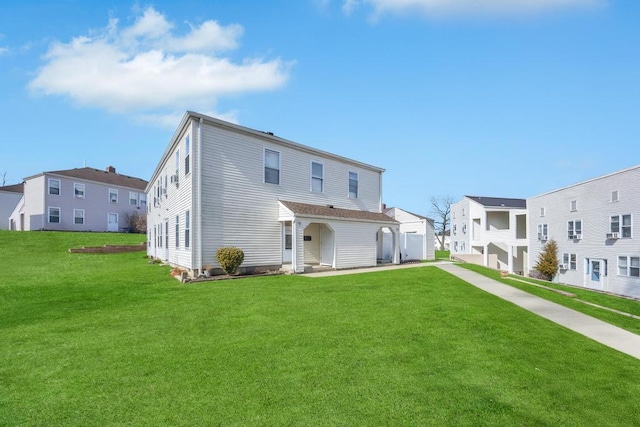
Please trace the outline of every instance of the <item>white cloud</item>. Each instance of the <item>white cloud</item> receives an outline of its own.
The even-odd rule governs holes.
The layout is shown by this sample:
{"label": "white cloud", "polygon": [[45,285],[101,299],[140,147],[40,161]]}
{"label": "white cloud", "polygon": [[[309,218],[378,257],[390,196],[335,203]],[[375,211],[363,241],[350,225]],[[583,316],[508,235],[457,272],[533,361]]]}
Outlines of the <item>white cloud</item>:
{"label": "white cloud", "polygon": [[5,47],[1,47],[0,45],[0,56],[4,54],[7,54],[9,52],[9,48]]}
{"label": "white cloud", "polygon": [[348,15],[361,5],[365,5],[373,9],[372,18],[376,19],[387,14],[403,14],[416,13],[431,17],[470,15],[507,15],[536,13],[558,9],[591,7],[603,5],[606,0],[343,0],[343,11]]}
{"label": "white cloud", "polygon": [[[278,59],[248,58],[238,62],[224,56],[220,53],[238,48],[243,28],[236,24],[223,26],[212,20],[203,22],[200,26],[190,26],[187,34],[174,36],[174,27],[164,15],[149,6],[130,27],[119,28],[117,19],[111,19],[105,29],[73,38],[69,43],[57,42],[51,45],[44,58],[45,63],[28,86],[36,94],[67,96],[79,105],[102,108],[112,112],[139,114],[140,120],[161,124],[171,120],[172,113],[163,112],[189,109],[201,111],[213,108],[220,97],[251,92],[272,90],[282,87],[287,81],[291,64]],[[237,117],[235,112],[214,114],[220,116]]]}

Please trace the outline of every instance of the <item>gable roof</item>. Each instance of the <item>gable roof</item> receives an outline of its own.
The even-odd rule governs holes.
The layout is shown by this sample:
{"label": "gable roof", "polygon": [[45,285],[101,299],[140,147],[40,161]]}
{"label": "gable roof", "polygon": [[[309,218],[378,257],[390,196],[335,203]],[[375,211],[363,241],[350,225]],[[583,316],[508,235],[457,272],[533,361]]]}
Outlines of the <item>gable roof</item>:
{"label": "gable roof", "polygon": [[506,198],[489,197],[477,196],[472,196],[466,195],[465,197],[475,201],[480,204],[486,207],[514,208],[526,209],[526,199]]}
{"label": "gable roof", "polygon": [[408,211],[404,209],[396,207],[392,207],[384,209],[384,213],[388,215],[393,209],[397,209],[414,216],[420,219],[424,219],[433,223],[434,219]]}
{"label": "gable roof", "polygon": [[87,167],[65,170],[44,172],[43,174],[34,175],[33,177],[45,174],[50,175],[56,175],[79,179],[117,186],[130,188],[139,190],[141,191],[145,189],[148,182],[140,178],[133,177],[105,170],[101,170]]}
{"label": "gable roof", "polygon": [[21,184],[17,184],[5,186],[0,186],[0,191],[7,192],[18,193],[23,194],[24,192],[24,183],[19,183]]}
{"label": "gable roof", "polygon": [[328,218],[352,220],[376,222],[383,222],[397,225],[397,221],[383,213],[338,208],[330,207],[333,205],[317,205],[280,200],[278,201],[292,212],[298,215],[316,217],[324,217]]}

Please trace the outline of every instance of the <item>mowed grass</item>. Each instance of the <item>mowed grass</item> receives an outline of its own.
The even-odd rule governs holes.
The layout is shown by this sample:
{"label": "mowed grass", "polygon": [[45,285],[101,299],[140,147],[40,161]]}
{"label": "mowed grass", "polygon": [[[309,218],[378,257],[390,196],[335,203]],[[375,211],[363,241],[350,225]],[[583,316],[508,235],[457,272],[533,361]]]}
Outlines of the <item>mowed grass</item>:
{"label": "mowed grass", "polygon": [[148,263],[141,253],[110,255],[68,254],[68,247],[97,243],[131,241],[141,237],[128,235],[0,232],[0,256],[5,262],[0,281],[0,425],[518,425],[640,425],[640,361],[582,337],[479,290],[432,266],[419,268],[313,279],[301,276],[276,276],[182,285],[168,276],[168,268]]}
{"label": "mowed grass", "polygon": [[[640,335],[640,319],[634,318],[583,303],[580,300],[640,317],[640,301],[633,299],[619,297],[578,287],[565,285],[515,276],[501,277],[500,271],[469,263],[461,263],[460,266],[484,275],[500,282],[546,299],[620,327]],[[513,278],[523,280],[550,288],[560,290],[574,294],[575,298],[565,296],[555,292],[516,280]]]}

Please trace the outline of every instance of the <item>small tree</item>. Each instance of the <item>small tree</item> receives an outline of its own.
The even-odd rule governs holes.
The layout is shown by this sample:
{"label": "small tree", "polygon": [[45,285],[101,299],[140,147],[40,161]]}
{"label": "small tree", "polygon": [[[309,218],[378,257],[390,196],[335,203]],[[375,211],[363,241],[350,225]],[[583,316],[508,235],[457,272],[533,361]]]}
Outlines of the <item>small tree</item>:
{"label": "small tree", "polygon": [[542,252],[539,254],[537,263],[534,268],[545,280],[551,281],[558,271],[558,249],[557,244],[554,240],[550,240],[545,245]]}
{"label": "small tree", "polygon": [[146,233],[147,229],[147,218],[146,214],[142,214],[138,212],[132,212],[124,215],[128,225],[129,232],[134,233]]}
{"label": "small tree", "polygon": [[222,247],[217,250],[216,255],[217,260],[220,266],[226,273],[230,275],[235,274],[238,268],[244,260],[244,252],[240,248],[234,247]]}
{"label": "small tree", "polygon": [[453,198],[450,196],[443,197],[431,197],[431,213],[434,217],[434,231],[441,250],[445,250],[445,246],[446,234],[449,230],[450,224],[451,205],[453,204]]}

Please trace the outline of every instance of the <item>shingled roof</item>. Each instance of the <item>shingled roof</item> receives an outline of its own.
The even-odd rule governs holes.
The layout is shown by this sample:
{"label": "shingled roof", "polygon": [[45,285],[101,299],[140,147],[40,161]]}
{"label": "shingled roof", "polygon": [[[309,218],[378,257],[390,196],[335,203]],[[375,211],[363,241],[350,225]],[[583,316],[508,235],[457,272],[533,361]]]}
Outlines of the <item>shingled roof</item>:
{"label": "shingled roof", "polygon": [[279,200],[289,210],[298,215],[339,219],[378,222],[383,222],[397,225],[397,221],[383,213],[338,208],[330,207],[333,205],[318,205],[294,202]]}
{"label": "shingled roof", "polygon": [[24,193],[24,187],[23,183],[19,183],[21,184],[17,184],[5,186],[0,186],[0,191],[5,192],[19,193],[22,194]]}
{"label": "shingled roof", "polygon": [[44,172],[47,174],[57,175],[97,182],[111,185],[136,189],[144,192],[148,182],[142,179],[116,173],[114,168],[109,168],[112,170],[101,170],[88,167],[65,170]]}
{"label": "shingled roof", "polygon": [[479,203],[486,207],[514,208],[526,209],[526,199],[504,198],[489,197],[477,196],[472,196],[466,195],[466,197]]}

